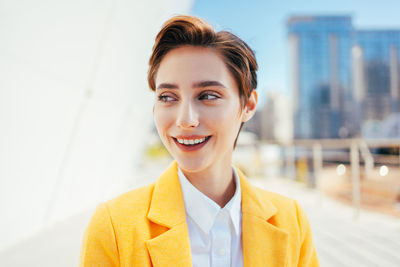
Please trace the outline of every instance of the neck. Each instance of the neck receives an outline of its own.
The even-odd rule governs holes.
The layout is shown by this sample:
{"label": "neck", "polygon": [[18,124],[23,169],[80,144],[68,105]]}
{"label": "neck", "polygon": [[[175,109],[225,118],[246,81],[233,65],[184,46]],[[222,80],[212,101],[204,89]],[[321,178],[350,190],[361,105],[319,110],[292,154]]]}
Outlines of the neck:
{"label": "neck", "polygon": [[224,207],[234,195],[236,188],[235,182],[233,176],[233,171],[230,162],[226,163],[212,166],[203,171],[194,173],[185,171],[186,170],[181,169],[183,173],[190,183],[194,186],[201,192],[218,204],[220,207]]}

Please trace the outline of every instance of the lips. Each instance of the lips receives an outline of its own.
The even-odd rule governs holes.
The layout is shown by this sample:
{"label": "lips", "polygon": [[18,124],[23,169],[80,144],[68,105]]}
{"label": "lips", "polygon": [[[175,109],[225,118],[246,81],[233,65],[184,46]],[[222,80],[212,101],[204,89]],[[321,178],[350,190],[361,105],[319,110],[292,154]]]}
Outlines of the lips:
{"label": "lips", "polygon": [[[211,137],[212,136],[207,136],[203,142],[195,144],[195,142],[197,142],[200,140],[204,139],[204,135],[203,137],[197,136],[193,136],[189,138],[185,137],[186,138],[178,136],[177,138],[173,137],[173,139],[175,143],[181,150],[185,152],[196,151],[200,149],[207,144]],[[184,144],[180,143],[183,142],[184,142]],[[179,138],[179,142],[178,140]]]}

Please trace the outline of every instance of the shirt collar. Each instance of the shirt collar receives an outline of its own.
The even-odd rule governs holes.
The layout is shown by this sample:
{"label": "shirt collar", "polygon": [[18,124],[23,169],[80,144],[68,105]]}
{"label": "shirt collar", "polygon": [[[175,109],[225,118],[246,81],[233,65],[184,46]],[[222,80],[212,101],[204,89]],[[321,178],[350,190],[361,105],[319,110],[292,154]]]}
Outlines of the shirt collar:
{"label": "shirt collar", "polygon": [[[185,206],[186,213],[200,228],[204,233],[209,234],[217,215],[221,209],[220,206],[193,186],[178,167],[178,174],[182,190]],[[234,195],[223,209],[227,210],[230,215],[232,222],[234,226],[236,235],[240,235],[241,206],[241,190],[239,177],[235,168],[232,167],[236,186],[236,189]]]}

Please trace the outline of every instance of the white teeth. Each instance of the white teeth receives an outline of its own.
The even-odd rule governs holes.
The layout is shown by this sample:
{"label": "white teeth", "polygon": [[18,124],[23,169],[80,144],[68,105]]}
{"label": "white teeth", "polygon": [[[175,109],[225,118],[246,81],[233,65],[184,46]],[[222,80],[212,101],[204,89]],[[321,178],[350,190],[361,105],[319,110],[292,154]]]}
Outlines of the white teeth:
{"label": "white teeth", "polygon": [[177,139],[178,142],[182,144],[188,145],[192,145],[201,143],[205,141],[206,139],[206,137],[205,137],[201,139],[188,139],[190,140],[182,139]]}
{"label": "white teeth", "polygon": [[201,139],[195,139],[194,143],[195,141],[195,145],[196,144],[204,142],[206,138],[205,137]]}

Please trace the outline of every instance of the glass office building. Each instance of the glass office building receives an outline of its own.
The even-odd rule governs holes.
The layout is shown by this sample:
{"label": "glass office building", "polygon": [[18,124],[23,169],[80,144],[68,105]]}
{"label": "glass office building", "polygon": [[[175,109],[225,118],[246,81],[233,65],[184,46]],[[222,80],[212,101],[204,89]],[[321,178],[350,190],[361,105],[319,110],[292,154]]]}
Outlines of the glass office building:
{"label": "glass office building", "polygon": [[[294,138],[342,138],[360,135],[364,137],[400,137],[399,126],[396,117],[400,117],[400,52],[400,30],[357,30],[353,28],[351,16],[293,16],[288,21],[288,37],[290,53],[292,87],[294,99]],[[376,133],[371,133],[379,129],[383,130]]]}
{"label": "glass office building", "polygon": [[295,138],[330,138],[347,137],[355,131],[350,111],[352,99],[351,86],[351,50],[353,34],[354,33],[351,16],[293,16],[288,20],[289,42],[291,67],[292,85],[294,100],[294,132]]}
{"label": "glass office building", "polygon": [[357,94],[356,102],[360,103],[362,110],[361,121],[381,121],[385,120],[392,115],[400,111],[400,85],[399,78],[400,74],[399,69],[400,55],[399,51],[400,45],[400,30],[358,30],[355,35],[355,43],[353,49],[355,53],[353,53],[354,63],[354,71],[362,75],[355,75],[355,91]]}
{"label": "glass office building", "polygon": [[400,45],[400,30],[360,30],[356,32],[355,44],[353,48],[357,54],[353,55],[354,61],[354,71],[362,75],[354,75],[355,84],[354,88],[357,95],[357,103],[361,108],[360,118],[361,124],[361,136],[369,138],[400,138],[400,83],[399,79],[400,75],[400,55],[399,51]]}

